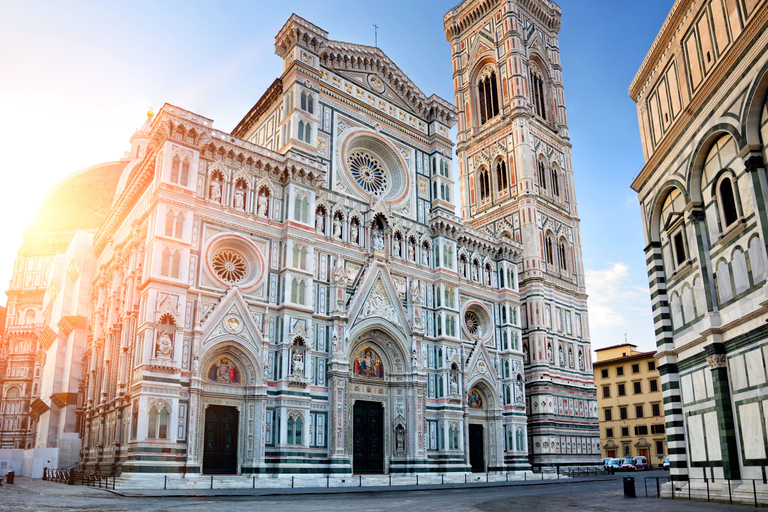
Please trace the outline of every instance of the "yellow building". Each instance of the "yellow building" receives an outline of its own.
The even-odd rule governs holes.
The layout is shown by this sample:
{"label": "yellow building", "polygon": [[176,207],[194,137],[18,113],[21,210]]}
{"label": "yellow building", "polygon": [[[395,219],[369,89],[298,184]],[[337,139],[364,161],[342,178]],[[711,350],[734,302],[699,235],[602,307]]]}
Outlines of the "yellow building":
{"label": "yellow building", "polygon": [[604,457],[646,456],[651,465],[660,465],[666,455],[666,442],[663,401],[659,372],[656,367],[655,352],[638,352],[635,345],[626,343],[597,350],[594,366],[594,377],[598,392],[598,403],[602,451]]}

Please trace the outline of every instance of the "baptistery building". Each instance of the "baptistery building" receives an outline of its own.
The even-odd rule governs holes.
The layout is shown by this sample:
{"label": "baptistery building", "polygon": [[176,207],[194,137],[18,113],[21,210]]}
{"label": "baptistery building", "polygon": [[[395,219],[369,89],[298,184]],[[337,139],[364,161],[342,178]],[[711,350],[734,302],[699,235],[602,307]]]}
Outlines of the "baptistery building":
{"label": "baptistery building", "polygon": [[[468,0],[445,16],[446,34],[453,49],[457,104],[424,93],[378,48],[335,41],[322,29],[294,14],[276,35],[275,50],[285,69],[231,132],[218,131],[211,119],[167,103],[134,134],[106,216],[97,233],[76,239],[90,248],[91,260],[78,260],[78,250],[68,249],[80,274],[69,274],[70,262],[62,255],[50,282],[88,286],[85,313],[56,306],[40,327],[55,348],[73,332],[83,338],[79,380],[66,397],[76,413],[69,428],[81,438],[80,469],[130,475],[153,473],[216,474],[361,474],[529,470],[531,466],[594,464],[600,453],[575,200],[557,48],[560,10],[549,1],[500,2]],[[42,393],[36,406],[53,414],[62,404]],[[459,130],[458,169],[454,162],[451,129]],[[43,296],[41,308],[61,297]]]}

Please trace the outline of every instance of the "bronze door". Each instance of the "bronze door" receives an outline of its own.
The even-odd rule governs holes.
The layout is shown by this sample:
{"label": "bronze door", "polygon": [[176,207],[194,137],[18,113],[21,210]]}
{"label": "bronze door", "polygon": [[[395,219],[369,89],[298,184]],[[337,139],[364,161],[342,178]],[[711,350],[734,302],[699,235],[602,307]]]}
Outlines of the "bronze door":
{"label": "bronze door", "polygon": [[354,403],[353,434],[353,473],[358,474],[382,474],[384,470],[383,410],[382,404],[375,402],[358,401]]}
{"label": "bronze door", "polygon": [[206,410],[205,424],[203,474],[237,474],[237,467],[238,425],[239,412],[235,407],[219,406],[209,406]]}
{"label": "bronze door", "polygon": [[472,472],[485,472],[484,457],[484,453],[483,426],[481,425],[469,424],[469,447],[470,463]]}

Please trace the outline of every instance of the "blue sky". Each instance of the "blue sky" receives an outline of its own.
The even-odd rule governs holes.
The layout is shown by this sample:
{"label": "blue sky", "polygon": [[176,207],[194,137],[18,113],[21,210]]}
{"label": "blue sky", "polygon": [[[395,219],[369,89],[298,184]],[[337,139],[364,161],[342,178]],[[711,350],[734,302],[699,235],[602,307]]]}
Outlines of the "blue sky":
{"label": "blue sky", "polygon": [[[0,143],[6,199],[0,203],[0,217],[5,219],[0,255],[0,275],[9,276],[25,223],[34,216],[35,206],[52,186],[76,170],[101,162],[119,159],[127,148],[130,135],[142,124],[147,107],[171,103],[215,120],[215,128],[230,131],[282,71],[282,61],[274,55],[274,37],[293,11],[329,32],[330,39],[374,45],[374,22],[379,26],[378,44],[427,96],[436,93],[453,103],[450,53],[441,18],[458,0],[365,2],[355,1],[236,2],[168,1],[104,2],[73,0],[66,2],[32,0],[4,5],[0,25]],[[670,0],[621,1],[611,0],[561,0],[562,20],[560,47],[581,225],[593,347],[611,346],[626,339],[647,351],[655,347],[644,259],[640,212],[635,195],[628,186],[643,164],[635,106],[626,91],[674,2]],[[7,289],[7,278],[0,278],[0,293]]]}

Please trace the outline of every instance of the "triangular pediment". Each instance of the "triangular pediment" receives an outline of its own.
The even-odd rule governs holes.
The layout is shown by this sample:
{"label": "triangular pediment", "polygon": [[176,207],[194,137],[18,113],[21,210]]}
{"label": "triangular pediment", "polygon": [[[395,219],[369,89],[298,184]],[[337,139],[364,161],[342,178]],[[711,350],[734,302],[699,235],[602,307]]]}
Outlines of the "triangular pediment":
{"label": "triangular pediment", "polygon": [[391,84],[385,79],[374,72],[353,72],[345,70],[333,70],[340,76],[353,82],[359,87],[372,94],[398,106],[400,108],[405,110],[414,115],[419,115],[414,109],[412,105],[393,89]]}
{"label": "triangular pediment", "polygon": [[488,351],[483,341],[478,341],[473,350],[468,362],[467,367],[469,370],[468,382],[472,383],[478,379],[484,379],[495,385],[497,379],[493,356]]}
{"label": "triangular pediment", "polygon": [[377,263],[372,266],[361,281],[362,291],[355,297],[350,305],[350,326],[371,319],[378,319],[391,323],[405,333],[410,332],[407,316],[392,279],[384,264]]}
{"label": "triangular pediment", "polygon": [[221,339],[231,340],[236,339],[251,346],[259,353],[264,338],[261,330],[252,316],[239,288],[231,287],[221,300],[209,310],[202,322],[201,328],[203,333],[203,346]]}

